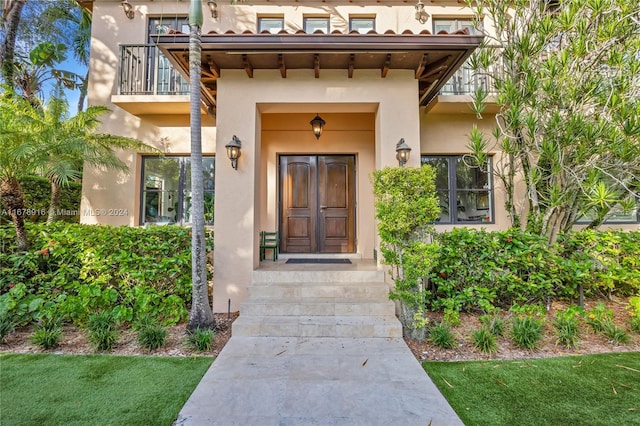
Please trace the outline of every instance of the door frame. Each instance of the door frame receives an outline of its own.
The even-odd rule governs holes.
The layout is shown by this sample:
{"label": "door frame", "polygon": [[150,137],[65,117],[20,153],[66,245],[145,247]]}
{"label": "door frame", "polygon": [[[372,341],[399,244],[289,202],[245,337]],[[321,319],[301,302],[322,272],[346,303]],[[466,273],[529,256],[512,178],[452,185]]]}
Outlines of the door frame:
{"label": "door frame", "polygon": [[[294,252],[286,252],[281,250],[283,246],[282,242],[283,238],[283,188],[281,164],[282,157],[294,157],[299,156],[316,157],[316,165],[318,157],[351,157],[353,160],[353,166],[350,172],[352,174],[353,190],[351,201],[351,207],[353,218],[353,250],[348,252],[336,253],[323,253],[319,251],[320,246],[319,242],[316,242],[316,251],[308,253],[297,253],[305,255],[311,254],[319,256],[330,254],[352,254],[358,252],[357,213],[357,202],[358,198],[357,191],[357,165],[358,157],[357,153],[316,153],[278,153],[276,156],[277,171],[276,176],[277,194],[276,199],[276,217],[277,227],[279,234],[279,251],[284,254],[297,254]],[[318,177],[319,172],[316,166],[316,200],[319,201],[318,187],[319,187]],[[315,228],[316,240],[319,238],[320,228],[318,220],[315,220]],[[316,217],[320,208],[320,203],[316,202]]]}

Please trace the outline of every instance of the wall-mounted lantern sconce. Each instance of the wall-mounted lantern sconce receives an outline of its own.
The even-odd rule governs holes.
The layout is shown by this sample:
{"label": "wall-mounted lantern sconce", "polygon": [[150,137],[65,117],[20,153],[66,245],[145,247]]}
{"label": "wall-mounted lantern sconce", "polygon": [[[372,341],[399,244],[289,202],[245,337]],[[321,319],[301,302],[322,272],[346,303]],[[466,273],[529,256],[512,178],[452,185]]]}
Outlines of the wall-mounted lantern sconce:
{"label": "wall-mounted lantern sconce", "polygon": [[126,0],[122,0],[121,5],[126,16],[130,20],[134,18],[135,13],[132,5]]}
{"label": "wall-mounted lantern sconce", "polygon": [[319,139],[322,133],[324,125],[326,124],[325,120],[324,120],[317,114],[314,119],[312,119],[310,123],[312,127],[313,132],[317,140],[318,139]]}
{"label": "wall-mounted lantern sconce", "polygon": [[241,142],[236,135],[233,135],[232,140],[227,144],[225,146],[227,153],[228,158],[231,160],[231,164],[233,169],[237,170],[237,161],[241,154]]}
{"label": "wall-mounted lantern sconce", "polygon": [[424,10],[425,6],[422,0],[418,0],[418,2],[415,6],[415,19],[421,23],[422,24],[426,23],[426,22],[429,18],[429,14]]}
{"label": "wall-mounted lantern sconce", "polygon": [[402,167],[409,161],[411,148],[405,143],[404,138],[401,138],[399,142],[397,143],[396,148],[396,157],[399,163],[399,166]]}
{"label": "wall-mounted lantern sconce", "polygon": [[211,13],[211,17],[214,19],[217,19],[218,17],[218,8],[217,3],[213,0],[209,0],[207,1],[207,5],[209,8]]}

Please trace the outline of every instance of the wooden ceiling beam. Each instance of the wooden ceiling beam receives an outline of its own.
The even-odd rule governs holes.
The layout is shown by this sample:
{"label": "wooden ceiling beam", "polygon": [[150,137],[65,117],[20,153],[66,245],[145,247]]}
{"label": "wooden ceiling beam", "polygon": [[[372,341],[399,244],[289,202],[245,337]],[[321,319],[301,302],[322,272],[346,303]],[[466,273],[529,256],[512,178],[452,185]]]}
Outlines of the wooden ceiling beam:
{"label": "wooden ceiling beam", "polygon": [[427,78],[442,70],[442,67],[449,68],[449,63],[452,57],[451,55],[448,55],[428,65],[429,71],[425,73],[424,69],[420,76],[415,77],[422,79]]}
{"label": "wooden ceiling beam", "polygon": [[249,78],[253,78],[253,67],[250,62],[248,58],[248,55],[244,54],[243,53],[242,58],[243,66]]}
{"label": "wooden ceiling beam", "polygon": [[285,63],[284,59],[283,54],[278,54],[278,64],[282,78],[286,78],[286,74],[287,72]]}
{"label": "wooden ceiling beam", "polygon": [[319,54],[315,53],[317,54],[314,54],[314,70],[315,78],[319,78],[320,68]]}
{"label": "wooden ceiling beam", "polygon": [[421,77],[427,65],[428,56],[427,54],[423,54],[422,58],[416,70],[415,74],[415,78],[417,79]]}
{"label": "wooden ceiling beam", "polygon": [[353,78],[353,76],[355,65],[355,54],[350,54],[348,68],[348,78]]}
{"label": "wooden ceiling beam", "polygon": [[391,54],[387,54],[386,57],[385,61],[382,68],[381,69],[381,78],[385,78],[390,68]]}
{"label": "wooden ceiling beam", "polygon": [[211,73],[215,78],[219,78],[220,76],[220,70],[218,66],[214,60],[213,59],[212,60],[210,55],[206,55],[208,67]]}

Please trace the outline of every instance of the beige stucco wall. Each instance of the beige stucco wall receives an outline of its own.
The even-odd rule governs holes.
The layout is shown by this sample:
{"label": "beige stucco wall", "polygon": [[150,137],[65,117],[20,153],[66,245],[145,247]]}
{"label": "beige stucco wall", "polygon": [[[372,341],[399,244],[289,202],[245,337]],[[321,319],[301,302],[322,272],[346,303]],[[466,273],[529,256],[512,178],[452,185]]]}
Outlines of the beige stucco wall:
{"label": "beige stucco wall", "polygon": [[[229,298],[235,303],[245,298],[246,288],[251,283],[251,271],[259,265],[258,236],[261,230],[274,229],[277,221],[277,154],[303,153],[346,153],[357,155],[357,251],[365,258],[372,258],[376,243],[370,173],[376,168],[397,164],[394,146],[401,137],[418,153],[420,129],[417,91],[418,86],[412,72],[392,70],[385,79],[380,79],[377,72],[362,71],[357,78],[350,79],[341,71],[322,70],[320,78],[313,78],[313,70],[291,70],[283,80],[278,71],[257,71],[250,80],[243,71],[223,71],[218,83],[218,100],[217,135],[220,141],[217,148],[217,158],[226,158],[223,141],[229,141],[235,134],[242,142],[242,152],[236,172],[227,161],[219,161],[216,170],[216,230],[214,311],[223,311]],[[317,112],[327,121],[322,137],[317,141],[313,135],[309,123]],[[416,156],[411,159],[411,165],[417,166],[420,159]]]}

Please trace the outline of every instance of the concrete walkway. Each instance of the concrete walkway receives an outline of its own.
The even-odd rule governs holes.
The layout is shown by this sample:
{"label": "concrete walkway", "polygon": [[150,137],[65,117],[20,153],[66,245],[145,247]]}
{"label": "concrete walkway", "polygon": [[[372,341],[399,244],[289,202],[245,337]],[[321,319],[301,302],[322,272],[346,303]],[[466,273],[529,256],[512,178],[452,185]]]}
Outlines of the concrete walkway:
{"label": "concrete walkway", "polygon": [[462,425],[461,421],[437,389],[401,338],[289,337],[255,337],[233,336],[203,378],[181,411],[174,425],[422,425]]}

